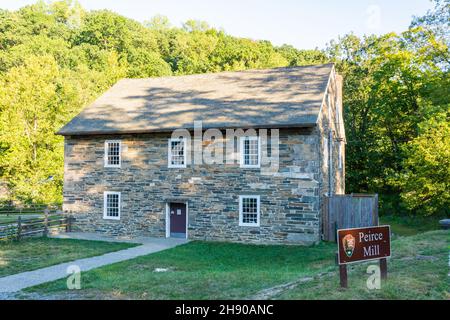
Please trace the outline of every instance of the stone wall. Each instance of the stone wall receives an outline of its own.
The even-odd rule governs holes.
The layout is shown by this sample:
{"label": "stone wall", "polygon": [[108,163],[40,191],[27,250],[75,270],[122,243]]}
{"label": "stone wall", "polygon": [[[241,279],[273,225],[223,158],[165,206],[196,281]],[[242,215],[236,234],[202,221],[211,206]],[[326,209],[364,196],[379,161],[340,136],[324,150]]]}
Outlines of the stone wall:
{"label": "stone wall", "polygon": [[[345,147],[346,141],[343,120],[342,80],[342,77],[333,70],[330,81],[318,120],[317,127],[318,133],[320,137],[319,158],[320,166],[320,174],[319,181],[321,181],[319,192],[319,204],[320,212],[323,212],[324,199],[327,195],[340,194],[345,194]],[[341,169],[339,166],[339,144],[341,149],[342,164]],[[322,218],[319,223],[321,232],[322,234]]]}
{"label": "stone wall", "polygon": [[[319,115],[318,128],[321,138],[320,145],[320,167],[321,176],[320,180],[323,181],[320,195],[333,194],[345,194],[345,146],[346,142],[343,121],[342,92],[342,78],[333,72],[330,78],[330,82],[322,109]],[[341,149],[342,166],[339,168],[339,144]],[[331,139],[331,149],[323,144],[327,141],[329,144]],[[323,159],[328,155],[329,159]]]}
{"label": "stone wall", "polygon": [[[173,201],[188,201],[188,239],[230,241],[250,243],[279,243],[310,244],[320,241],[320,192],[321,188],[320,155],[320,137],[318,128],[280,129],[280,164],[278,172],[262,174],[260,169],[239,168],[239,164],[189,165],[183,169],[168,168],[167,163],[168,142],[169,134],[161,133],[134,135],[77,137],[65,137],[64,211],[73,214],[77,220],[76,225],[79,230],[87,232],[98,232],[121,236],[166,236],[166,203]],[[239,227],[239,195],[260,195],[261,207],[260,227]],[[103,191],[121,191],[121,220],[103,220]],[[119,138],[122,142],[122,168],[104,168],[104,140]]]}

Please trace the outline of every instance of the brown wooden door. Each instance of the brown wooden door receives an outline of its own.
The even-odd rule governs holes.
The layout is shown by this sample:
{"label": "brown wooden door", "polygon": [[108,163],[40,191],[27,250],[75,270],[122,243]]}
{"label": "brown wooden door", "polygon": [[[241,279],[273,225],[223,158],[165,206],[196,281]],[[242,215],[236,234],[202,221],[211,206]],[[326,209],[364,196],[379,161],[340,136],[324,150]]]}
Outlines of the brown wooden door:
{"label": "brown wooden door", "polygon": [[170,219],[170,237],[185,238],[186,236],[186,204],[180,203],[170,203],[169,209]]}

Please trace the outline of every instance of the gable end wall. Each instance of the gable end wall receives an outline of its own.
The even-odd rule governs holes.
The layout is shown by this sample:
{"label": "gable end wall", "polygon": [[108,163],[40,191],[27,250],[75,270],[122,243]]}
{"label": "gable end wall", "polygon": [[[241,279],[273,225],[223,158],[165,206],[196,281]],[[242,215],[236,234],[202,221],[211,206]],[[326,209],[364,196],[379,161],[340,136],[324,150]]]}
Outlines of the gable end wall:
{"label": "gable end wall", "polygon": [[[320,139],[319,155],[320,159],[320,179],[321,183],[320,192],[320,204],[321,212],[324,212],[324,198],[328,195],[341,194],[345,194],[345,149],[346,141],[343,122],[342,78],[337,74],[333,70],[327,92],[330,98],[325,97],[321,111],[318,120],[318,128]],[[339,165],[339,144],[341,149],[341,154],[342,164],[340,169]]]}

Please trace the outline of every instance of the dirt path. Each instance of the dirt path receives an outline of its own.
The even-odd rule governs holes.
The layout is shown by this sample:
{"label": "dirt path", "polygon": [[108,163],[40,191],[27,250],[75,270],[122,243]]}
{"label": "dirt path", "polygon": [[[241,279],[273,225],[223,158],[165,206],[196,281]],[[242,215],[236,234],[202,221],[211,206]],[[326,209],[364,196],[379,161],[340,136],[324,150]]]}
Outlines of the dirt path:
{"label": "dirt path", "polygon": [[[302,277],[290,282],[272,287],[262,290],[247,299],[250,300],[268,300],[273,298],[281,294],[286,291],[294,289],[299,286],[299,285],[326,277],[335,275],[337,272],[333,271],[331,272],[323,272],[313,276]],[[417,255],[399,258],[399,260],[428,260],[433,261],[437,259],[436,257],[417,254]],[[349,274],[355,271],[355,267],[347,269]],[[365,265],[375,262],[373,261],[367,261],[360,264],[361,265]],[[390,259],[395,259],[394,257]]]}
{"label": "dirt path", "polygon": [[286,291],[291,290],[302,284],[315,280],[319,279],[326,276],[330,276],[335,274],[335,272],[324,272],[317,275],[313,276],[302,277],[291,282],[275,286],[270,288],[264,289],[260,291],[254,295],[248,298],[248,300],[268,300]]}

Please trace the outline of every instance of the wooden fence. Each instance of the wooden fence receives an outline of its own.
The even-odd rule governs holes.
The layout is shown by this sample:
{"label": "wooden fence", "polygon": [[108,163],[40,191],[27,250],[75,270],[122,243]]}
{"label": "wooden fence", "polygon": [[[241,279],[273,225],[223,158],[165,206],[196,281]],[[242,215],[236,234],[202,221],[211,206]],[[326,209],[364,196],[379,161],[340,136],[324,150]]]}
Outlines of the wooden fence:
{"label": "wooden fence", "polygon": [[11,239],[20,240],[26,237],[37,236],[46,236],[49,234],[63,232],[70,232],[74,221],[73,217],[57,214],[49,214],[47,210],[42,217],[24,218],[22,216],[18,216],[16,221],[0,222],[0,240],[6,240]]}
{"label": "wooden fence", "polygon": [[336,229],[365,227],[378,225],[378,195],[354,194],[350,195],[335,195],[331,197],[325,197],[323,208],[323,223],[322,227],[323,233],[323,239],[326,241],[336,241]]}
{"label": "wooden fence", "polygon": [[44,205],[33,204],[29,205],[0,205],[0,216],[21,215],[26,215],[37,214],[41,215],[44,214],[44,211],[47,210],[49,214],[55,214],[61,211],[61,206],[57,204]]}

